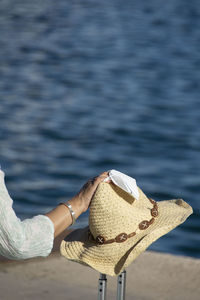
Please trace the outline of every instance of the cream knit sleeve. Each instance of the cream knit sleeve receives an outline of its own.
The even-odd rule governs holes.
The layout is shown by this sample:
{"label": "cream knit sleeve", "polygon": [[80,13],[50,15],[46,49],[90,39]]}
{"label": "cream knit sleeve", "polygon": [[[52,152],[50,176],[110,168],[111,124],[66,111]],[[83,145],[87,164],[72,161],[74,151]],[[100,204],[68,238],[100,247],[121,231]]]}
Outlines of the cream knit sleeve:
{"label": "cream knit sleeve", "polygon": [[0,169],[0,255],[1,255],[10,259],[18,260],[41,256],[41,257],[45,257],[49,255],[53,247],[54,233],[54,226],[51,220],[46,216],[42,215],[38,215],[32,218],[21,221],[16,215],[12,207],[13,202],[9,194],[5,185],[4,178],[4,174]]}

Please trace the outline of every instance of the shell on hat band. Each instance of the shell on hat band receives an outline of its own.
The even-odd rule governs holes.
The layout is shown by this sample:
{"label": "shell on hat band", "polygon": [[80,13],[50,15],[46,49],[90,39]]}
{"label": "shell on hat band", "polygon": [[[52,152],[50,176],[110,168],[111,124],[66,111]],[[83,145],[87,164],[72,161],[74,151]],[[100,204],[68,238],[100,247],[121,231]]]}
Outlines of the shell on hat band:
{"label": "shell on hat band", "polygon": [[[106,244],[110,244],[115,242],[118,243],[122,243],[126,241],[127,239],[132,237],[136,235],[136,232],[131,232],[133,233],[128,234],[124,232],[117,235],[115,238],[107,240],[106,239],[104,236],[100,235],[98,235],[95,239],[89,229],[88,234],[88,238],[91,239],[100,245]],[[151,210],[151,215],[153,217],[149,220],[143,220],[143,221],[139,223],[138,228],[141,230],[145,230],[153,223],[155,219],[159,214],[158,210],[158,206],[155,200],[148,198],[151,203],[153,204],[153,208]]]}

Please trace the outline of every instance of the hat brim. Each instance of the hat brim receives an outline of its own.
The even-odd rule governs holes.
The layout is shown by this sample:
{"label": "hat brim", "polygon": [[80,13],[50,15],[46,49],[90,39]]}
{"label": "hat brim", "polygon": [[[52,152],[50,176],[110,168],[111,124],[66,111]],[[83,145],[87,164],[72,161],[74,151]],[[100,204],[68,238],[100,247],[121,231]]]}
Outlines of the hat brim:
{"label": "hat brim", "polygon": [[68,259],[91,267],[102,273],[114,276],[118,275],[136,259],[138,255],[145,251],[151,244],[159,238],[175,228],[186,220],[188,216],[192,214],[192,207],[182,200],[178,199],[174,200],[170,200],[157,202],[159,211],[159,216],[156,218],[154,223],[147,229],[138,233],[133,237],[128,239],[122,243],[117,243],[115,242],[111,244],[99,245],[94,241],[91,240],[88,235],[88,227],[76,230],[67,236],[65,240],[62,241],[60,248],[61,254]]}

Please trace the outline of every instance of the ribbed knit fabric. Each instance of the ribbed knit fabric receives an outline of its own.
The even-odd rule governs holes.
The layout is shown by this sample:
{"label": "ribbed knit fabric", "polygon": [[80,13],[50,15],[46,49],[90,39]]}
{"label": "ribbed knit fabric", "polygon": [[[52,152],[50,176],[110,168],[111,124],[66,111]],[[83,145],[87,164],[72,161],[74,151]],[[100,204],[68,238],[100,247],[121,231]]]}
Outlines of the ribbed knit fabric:
{"label": "ribbed knit fabric", "polygon": [[4,172],[0,171],[0,255],[10,259],[18,260],[41,256],[41,257],[45,257],[49,255],[53,247],[54,233],[54,226],[51,220],[47,216],[41,215],[36,216],[32,218],[21,221],[16,215],[12,207],[13,201],[10,196],[5,185],[4,178]]}

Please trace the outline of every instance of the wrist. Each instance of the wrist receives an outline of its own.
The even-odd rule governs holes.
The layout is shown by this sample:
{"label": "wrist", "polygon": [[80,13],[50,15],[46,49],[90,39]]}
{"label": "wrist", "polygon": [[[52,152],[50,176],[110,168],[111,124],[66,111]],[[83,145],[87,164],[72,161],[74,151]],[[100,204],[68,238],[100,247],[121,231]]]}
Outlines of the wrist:
{"label": "wrist", "polygon": [[67,207],[68,208],[71,215],[72,220],[72,224],[70,225],[73,225],[76,221],[76,215],[72,208],[71,204],[69,202],[65,203],[61,202],[60,205],[63,205]]}
{"label": "wrist", "polygon": [[76,220],[85,210],[83,203],[83,202],[77,194],[76,196],[75,196],[66,203],[68,203],[72,206],[72,210],[75,212]]}

